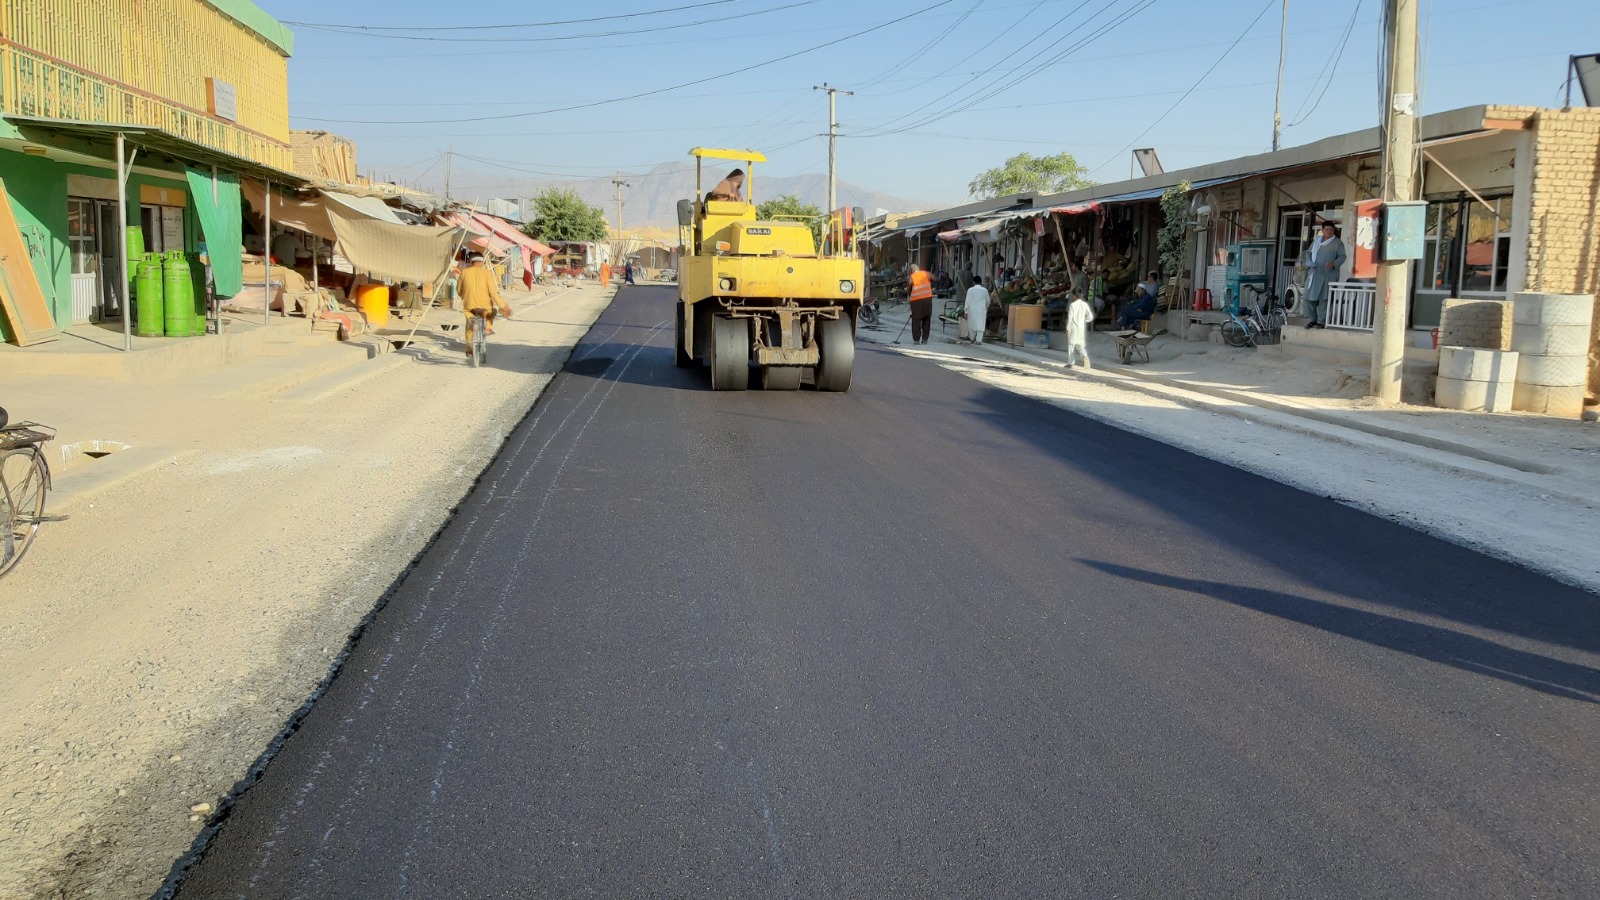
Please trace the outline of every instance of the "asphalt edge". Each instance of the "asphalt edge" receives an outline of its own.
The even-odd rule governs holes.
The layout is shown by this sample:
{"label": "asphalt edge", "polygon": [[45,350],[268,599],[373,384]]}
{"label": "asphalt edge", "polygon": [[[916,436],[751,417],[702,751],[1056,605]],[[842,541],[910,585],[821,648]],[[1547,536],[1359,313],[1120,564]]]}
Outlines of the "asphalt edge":
{"label": "asphalt edge", "polygon": [[[280,730],[222,798],[187,850],[174,861],[161,885],[150,896],[150,900],[173,900],[188,871],[201,860],[236,805],[248,791],[259,782],[267,767],[299,728],[342,671],[365,633],[457,517],[463,504],[481,486],[485,474],[500,460],[511,440],[541,405],[555,379],[554,375],[539,390],[515,425],[505,431],[500,443],[459,499],[448,511],[438,527],[401,570],[352,629],[339,653],[335,655],[326,672],[299,707],[291,712]],[[596,319],[572,345],[556,374],[560,374],[576,349],[592,332],[618,292],[616,287],[607,288],[606,305]]]}

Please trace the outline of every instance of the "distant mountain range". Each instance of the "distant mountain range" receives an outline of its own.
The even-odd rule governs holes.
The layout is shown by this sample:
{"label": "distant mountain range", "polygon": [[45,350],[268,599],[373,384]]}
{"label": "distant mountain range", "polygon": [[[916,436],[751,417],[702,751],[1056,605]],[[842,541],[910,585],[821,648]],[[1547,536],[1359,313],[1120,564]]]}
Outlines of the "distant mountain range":
{"label": "distant mountain range", "polygon": [[[676,201],[691,197],[695,190],[695,169],[680,162],[658,164],[646,173],[623,176],[630,186],[623,189],[623,227],[629,229],[643,226],[676,227]],[[604,210],[608,222],[613,222],[616,214],[615,191],[610,174],[600,177],[571,180],[535,179],[509,179],[499,197],[529,197],[549,187],[569,188],[575,191],[587,202]],[[754,195],[758,201],[784,195],[793,195],[820,208],[826,206],[827,175],[816,174],[771,178],[764,177],[758,165],[754,174]],[[870,215],[876,211],[903,212],[936,208],[936,204],[902,198],[870,190],[841,180],[838,185],[839,206],[860,206]],[[708,161],[702,190],[710,190],[733,166],[720,161]],[[481,173],[471,173],[476,184],[485,181]]]}

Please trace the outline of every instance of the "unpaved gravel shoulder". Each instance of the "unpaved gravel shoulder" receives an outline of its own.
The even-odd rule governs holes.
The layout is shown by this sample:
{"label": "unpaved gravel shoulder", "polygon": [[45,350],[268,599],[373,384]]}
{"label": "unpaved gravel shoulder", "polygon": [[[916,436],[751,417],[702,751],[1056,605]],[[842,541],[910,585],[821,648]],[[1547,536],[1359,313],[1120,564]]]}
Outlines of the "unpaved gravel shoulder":
{"label": "unpaved gravel shoulder", "polygon": [[170,415],[167,430],[183,452],[174,463],[100,495],[65,522],[50,525],[26,561],[0,590],[0,897],[129,897],[153,893],[232,787],[324,677],[352,631],[443,523],[609,301],[610,293],[585,286],[523,303],[518,318],[500,324],[487,369],[473,370],[453,344],[316,403],[203,400],[180,384],[129,400],[145,416]]}

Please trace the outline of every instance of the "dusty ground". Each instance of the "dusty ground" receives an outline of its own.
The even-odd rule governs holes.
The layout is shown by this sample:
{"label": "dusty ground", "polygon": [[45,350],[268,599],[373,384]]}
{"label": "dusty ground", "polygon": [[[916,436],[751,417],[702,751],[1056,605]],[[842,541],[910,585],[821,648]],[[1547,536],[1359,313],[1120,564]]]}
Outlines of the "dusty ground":
{"label": "dusty ground", "polygon": [[312,403],[286,393],[274,399],[217,399],[217,372],[168,386],[7,384],[10,408],[68,408],[75,396],[129,418],[123,429],[160,437],[173,461],[75,506],[69,521],[49,524],[24,564],[0,585],[0,897],[133,897],[154,892],[230,790],[317,687],[357,626],[435,532],[609,300],[609,292],[587,286],[519,300],[517,319],[500,324],[487,369],[471,370],[454,342]]}

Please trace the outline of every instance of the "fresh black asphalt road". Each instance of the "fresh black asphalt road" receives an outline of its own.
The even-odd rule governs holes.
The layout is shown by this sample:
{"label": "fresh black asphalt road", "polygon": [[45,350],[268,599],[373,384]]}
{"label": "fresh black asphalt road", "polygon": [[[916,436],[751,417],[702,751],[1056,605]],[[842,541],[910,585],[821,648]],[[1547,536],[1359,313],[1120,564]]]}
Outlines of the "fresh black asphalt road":
{"label": "fresh black asphalt road", "polygon": [[710,393],[707,372],[675,369],[671,349],[672,289],[624,288],[438,539],[364,634],[339,677],[236,807],[178,892],[182,898],[571,897],[1600,897],[1600,598],[1319,498],[1007,392],[889,350],[862,345],[850,393]]}

